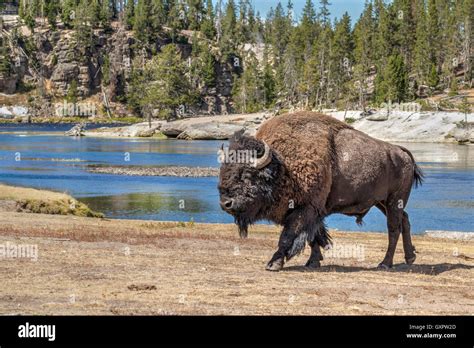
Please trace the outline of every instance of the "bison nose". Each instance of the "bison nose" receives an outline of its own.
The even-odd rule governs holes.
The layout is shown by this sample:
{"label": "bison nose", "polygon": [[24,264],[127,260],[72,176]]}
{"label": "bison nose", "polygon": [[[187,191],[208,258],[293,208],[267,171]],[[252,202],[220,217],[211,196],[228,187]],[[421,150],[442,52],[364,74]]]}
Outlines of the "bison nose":
{"label": "bison nose", "polygon": [[232,209],[234,205],[234,200],[232,199],[228,199],[220,202],[221,207],[225,210],[227,210],[227,211]]}

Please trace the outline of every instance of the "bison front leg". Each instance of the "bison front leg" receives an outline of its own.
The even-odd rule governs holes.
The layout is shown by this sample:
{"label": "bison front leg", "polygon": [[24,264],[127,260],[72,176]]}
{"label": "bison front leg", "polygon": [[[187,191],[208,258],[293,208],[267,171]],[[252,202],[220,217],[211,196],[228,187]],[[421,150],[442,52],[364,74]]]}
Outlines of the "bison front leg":
{"label": "bison front leg", "polygon": [[316,213],[312,210],[307,208],[300,208],[291,213],[286,220],[280,238],[277,251],[267,265],[266,269],[270,271],[278,271],[282,269],[285,261],[290,259],[304,250],[307,240],[312,248],[311,256],[306,266],[314,268],[319,267],[322,257],[319,246],[325,247],[330,241],[323,219],[318,217]]}
{"label": "bison front leg", "polygon": [[273,256],[266,266],[266,270],[271,271],[280,271],[283,267],[285,260],[297,236],[294,230],[289,227],[285,226],[280,236],[278,245],[278,249]]}

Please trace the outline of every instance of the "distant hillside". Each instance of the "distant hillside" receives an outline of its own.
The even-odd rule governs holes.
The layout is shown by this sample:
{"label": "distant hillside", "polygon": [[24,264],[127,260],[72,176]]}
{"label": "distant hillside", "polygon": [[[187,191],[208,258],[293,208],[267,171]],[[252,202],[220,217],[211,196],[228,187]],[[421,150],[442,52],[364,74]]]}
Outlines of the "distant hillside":
{"label": "distant hillside", "polygon": [[[61,2],[50,0],[9,1],[8,15],[2,15],[0,47],[0,93],[27,95],[23,98],[33,116],[88,116],[121,117],[132,116],[162,118],[262,111],[266,109],[319,109],[328,108],[365,110],[389,101],[398,102],[421,101],[424,107],[432,108],[426,99],[444,93],[458,100],[452,105],[437,105],[442,109],[469,107],[470,100],[463,98],[462,90],[473,87],[474,0],[449,1],[439,0],[394,0],[388,4],[381,0],[367,1],[364,12],[355,22],[346,14],[338,21],[331,23],[327,0],[315,4],[308,0],[300,18],[294,19],[291,2],[286,8],[280,4],[264,16],[255,12],[249,0],[219,2],[214,6],[212,0],[65,0]],[[0,104],[11,103],[12,99],[4,95]]]}

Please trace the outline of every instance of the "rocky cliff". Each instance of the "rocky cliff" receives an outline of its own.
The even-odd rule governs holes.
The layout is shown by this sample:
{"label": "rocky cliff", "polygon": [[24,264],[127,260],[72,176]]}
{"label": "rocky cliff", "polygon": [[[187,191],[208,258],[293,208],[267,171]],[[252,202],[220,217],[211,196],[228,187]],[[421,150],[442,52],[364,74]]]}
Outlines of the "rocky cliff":
{"label": "rocky cliff", "polygon": [[[73,95],[78,101],[86,99],[97,104],[100,111],[105,100],[117,116],[128,116],[131,112],[122,103],[128,87],[133,59],[140,59],[144,62],[152,57],[152,52],[158,52],[165,45],[171,43],[170,39],[157,37],[153,45],[138,44],[132,32],[117,24],[109,30],[98,29],[93,31],[91,39],[92,45],[86,49],[77,45],[74,39],[75,31],[64,29],[53,30],[45,28],[37,30],[32,34],[24,27],[14,29],[14,25],[4,28],[3,37],[10,47],[11,72],[0,76],[0,93],[13,94],[37,89],[40,93],[32,93],[28,107],[33,115],[38,116],[54,115],[57,103]],[[216,62],[214,69],[216,74],[216,87],[203,89],[196,105],[191,106],[189,111],[193,113],[215,114],[230,113],[232,108],[230,102],[233,80],[230,64]],[[181,43],[178,45],[183,60],[187,61],[191,53],[191,43]]]}

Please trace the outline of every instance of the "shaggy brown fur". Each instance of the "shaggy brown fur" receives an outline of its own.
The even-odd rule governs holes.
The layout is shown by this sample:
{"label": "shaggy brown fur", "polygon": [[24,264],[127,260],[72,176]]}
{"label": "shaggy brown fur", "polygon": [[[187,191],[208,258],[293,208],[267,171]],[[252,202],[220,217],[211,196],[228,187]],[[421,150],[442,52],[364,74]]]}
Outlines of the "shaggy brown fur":
{"label": "shaggy brown fur", "polygon": [[285,192],[289,193],[286,201],[282,202],[284,206],[288,207],[288,200],[293,200],[295,205],[310,204],[319,212],[325,216],[325,205],[332,183],[332,163],[334,156],[334,148],[332,144],[335,135],[342,129],[352,129],[352,127],[332,117],[322,114],[311,112],[299,112],[291,114],[280,115],[263,124],[257,133],[255,138],[265,141],[280,157],[288,172],[288,181],[285,186]]}
{"label": "shaggy brown fur", "polygon": [[[222,208],[235,217],[242,237],[247,236],[247,226],[258,220],[266,219],[284,226],[277,251],[267,266],[267,270],[278,270],[282,268],[285,259],[289,259],[303,250],[307,241],[313,250],[306,266],[318,267],[322,256],[318,247],[326,247],[330,242],[323,219],[334,212],[357,217],[357,223],[361,223],[364,216],[374,205],[386,215],[389,234],[389,248],[381,265],[391,267],[399,233],[403,232],[403,242],[407,264],[415,260],[414,248],[411,243],[408,215],[404,212],[410,193],[412,184],[421,183],[422,175],[411,154],[407,149],[375,139],[329,116],[311,112],[299,112],[275,117],[262,125],[255,138],[238,133],[231,139],[229,150],[255,150],[264,163],[261,167],[234,163],[225,163],[221,166],[219,187]],[[269,146],[266,151],[265,144]]]}

